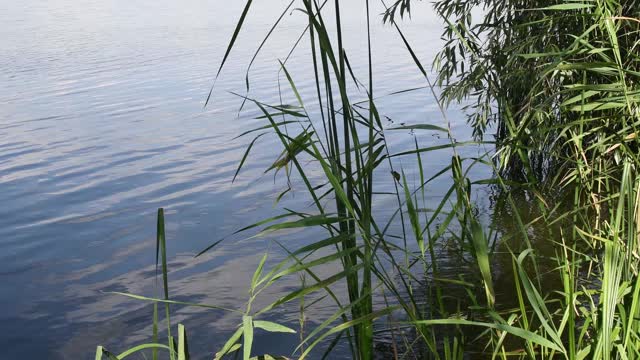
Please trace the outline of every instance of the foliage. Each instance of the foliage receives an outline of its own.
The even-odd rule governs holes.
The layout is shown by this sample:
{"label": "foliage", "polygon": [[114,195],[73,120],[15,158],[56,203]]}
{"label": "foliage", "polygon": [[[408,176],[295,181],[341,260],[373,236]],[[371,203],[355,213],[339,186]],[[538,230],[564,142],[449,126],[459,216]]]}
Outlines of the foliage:
{"label": "foliage", "polygon": [[[434,61],[439,73],[438,84],[444,87],[442,97],[447,102],[472,98],[468,114],[476,135],[481,136],[492,124],[501,150],[501,166],[511,171],[511,175],[533,175],[543,179],[563,162],[556,157],[566,156],[567,148],[561,140],[567,138],[566,129],[581,121],[582,111],[592,112],[601,118],[582,122],[581,132],[586,135],[584,143],[596,143],[599,136],[613,136],[623,128],[622,123],[607,121],[610,116],[618,118],[620,108],[625,108],[625,96],[632,102],[638,101],[638,94],[630,89],[637,84],[637,73],[640,69],[638,54],[639,27],[634,18],[640,17],[640,3],[634,0],[620,2],[612,0],[582,1],[494,1],[439,0],[433,5],[447,25],[443,34],[446,44]],[[625,70],[626,84],[620,82],[620,68]],[[516,156],[517,152],[526,152],[526,161]],[[481,13],[479,21],[473,17],[474,11]],[[583,93],[588,100],[581,104]]]}
{"label": "foliage", "polygon": [[[265,125],[244,133],[255,135],[238,167],[237,176],[258,137],[272,135],[282,143],[282,153],[267,171],[287,170],[281,174],[298,178],[316,210],[313,214],[286,209],[282,214],[239,229],[238,234],[258,230],[257,237],[287,228],[323,229],[324,235],[309,245],[293,250],[273,239],[289,256],[268,270],[265,255],[256,268],[245,309],[221,309],[238,315],[238,327],[215,358],[235,354],[252,359],[255,328],[273,332],[295,332],[283,325],[260,320],[266,313],[293,301],[301,302],[301,313],[308,309],[304,297],[318,293],[333,304],[335,313],[302,337],[295,357],[328,356],[338,342],[348,342],[353,359],[372,359],[377,336],[390,336],[394,357],[461,359],[466,356],[499,358],[632,359],[640,358],[640,290],[639,263],[640,187],[637,128],[640,122],[637,55],[639,20],[624,15],[636,11],[635,2],[591,1],[488,1],[437,0],[434,7],[445,21],[445,47],[436,60],[443,97],[437,99],[445,123],[385,128],[378,113],[372,69],[369,4],[367,0],[368,80],[357,82],[365,87],[366,101],[353,101],[358,94],[342,42],[340,3],[336,0],[331,10],[312,0],[300,0],[301,9],[309,21],[305,32],[310,42],[317,102],[323,111],[312,117],[284,60],[280,69],[293,94],[292,103],[267,104],[244,95],[243,100],[259,109]],[[153,341],[116,356],[99,347],[97,356],[122,359],[136,350],[165,349],[171,358],[188,358],[184,327],[178,327],[178,343],[171,337],[170,304],[167,281],[163,213],[158,214],[158,257],[162,263],[164,298],[153,299],[131,294],[126,295],[155,303]],[[471,123],[479,137],[495,125],[496,150],[471,158],[462,156],[461,148],[478,144],[482,140],[455,141],[444,104],[471,98]],[[447,144],[423,148],[416,142],[414,150],[390,154],[384,135],[397,129],[436,132],[449,139]],[[489,184],[498,194],[493,210],[509,212],[513,229],[496,231],[481,219],[472,199]],[[382,17],[390,22],[435,96],[427,72],[396,22],[411,10],[410,0],[397,0]],[[303,276],[302,286],[260,309],[254,309],[255,298],[276,282],[286,281],[293,275]],[[452,247],[477,276],[453,278],[442,274],[439,252]],[[383,182],[392,182],[397,207],[391,219],[383,223],[376,215],[376,188]],[[450,151],[451,163],[427,179],[421,158],[434,151]],[[393,167],[395,158],[415,161],[421,179],[413,190],[403,171]],[[425,194],[428,184],[450,177],[451,185],[436,204],[429,203]],[[158,304],[165,304],[168,345],[158,345]],[[511,276],[507,293],[497,293],[495,283],[507,268]],[[489,168],[491,178],[470,180],[468,173],[476,167]],[[474,8],[484,8],[483,21],[474,24],[471,14]],[[388,231],[393,223],[400,223],[406,231],[399,237]],[[318,269],[329,266],[336,271],[328,277],[320,277]],[[244,14],[234,33],[227,54],[243,25]],[[346,286],[346,298],[335,291],[337,284]],[[312,168],[322,173],[321,181],[309,176]],[[390,168],[392,175],[380,176],[383,166]],[[329,20],[338,26],[330,32]]]}

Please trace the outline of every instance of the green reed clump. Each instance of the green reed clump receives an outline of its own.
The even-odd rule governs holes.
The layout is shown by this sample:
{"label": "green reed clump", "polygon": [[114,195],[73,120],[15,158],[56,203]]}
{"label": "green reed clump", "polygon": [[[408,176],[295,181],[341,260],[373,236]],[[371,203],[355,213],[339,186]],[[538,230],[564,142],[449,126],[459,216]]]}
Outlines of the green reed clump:
{"label": "green reed clump", "polygon": [[[632,19],[640,17],[640,3],[634,0],[620,1],[603,0],[591,1],[566,1],[438,0],[433,5],[447,25],[443,35],[445,45],[434,61],[438,74],[438,84],[443,86],[443,98],[446,102],[459,101],[469,97],[473,99],[468,108],[469,121],[476,135],[481,136],[491,125],[499,144],[500,154],[506,176],[516,175],[527,180],[533,175],[540,179],[550,175],[565,162],[556,156],[565,157],[570,148],[557,145],[557,139],[563,137],[565,130],[581,120],[581,85],[590,86],[584,93],[588,99],[585,111],[611,109],[625,106],[623,85],[614,79],[620,76],[618,69],[626,71],[627,82],[635,81],[627,76],[640,70],[637,53],[638,23]],[[622,125],[611,122],[606,129],[599,129],[607,136],[615,135]],[[615,38],[609,37],[605,19],[615,22]],[[582,132],[596,129],[598,123],[582,121]],[[518,148],[514,149],[513,136],[518,136]],[[524,152],[526,156],[518,156],[516,152]],[[635,95],[627,93],[635,101]],[[610,51],[615,46],[615,53]]]}
{"label": "green reed clump", "polygon": [[[384,128],[378,111],[372,65],[369,0],[365,0],[367,48],[348,50],[367,54],[368,78],[362,82],[351,72],[342,39],[340,2],[296,1],[308,22],[303,34],[309,42],[318,114],[309,111],[284,60],[280,72],[293,94],[291,103],[268,104],[245,95],[242,101],[259,109],[264,125],[241,134],[253,136],[233,178],[238,175],[258,138],[273,135],[282,144],[282,153],[267,170],[296,179],[313,203],[314,213],[291,210],[240,229],[237,233],[256,231],[255,238],[286,229],[321,229],[324,234],[310,244],[294,250],[271,238],[288,256],[268,270],[266,253],[256,267],[245,309],[223,309],[216,306],[178,302],[169,298],[162,210],[158,215],[158,262],[162,264],[164,296],[159,298],[125,295],[154,303],[152,343],[141,345],[117,356],[99,347],[96,358],[122,359],[135,352],[151,349],[154,360],[165,350],[171,359],[188,359],[185,327],[178,326],[178,342],[172,337],[169,304],[216,308],[238,315],[238,327],[214,357],[254,358],[253,340],[255,328],[273,332],[293,332],[297,330],[261,319],[265,314],[288,303],[299,302],[302,314],[307,308],[305,297],[316,293],[332,303],[336,311],[313,329],[300,329],[300,344],[290,357],[328,357],[339,342],[346,342],[354,359],[373,359],[376,338],[391,338],[391,357],[440,359],[495,358],[635,359],[640,357],[640,291],[638,237],[640,230],[640,187],[637,128],[640,122],[637,55],[639,23],[635,2],[593,1],[435,1],[435,8],[445,21],[444,48],[436,60],[443,97],[438,97],[426,69],[402,32],[396,18],[411,12],[411,0],[396,0],[383,16],[392,26],[440,107],[444,123]],[[391,154],[384,136],[392,130],[437,132],[449,140],[446,144],[422,148],[416,140],[415,149]],[[455,141],[444,105],[467,97],[476,101],[468,109],[478,140]],[[511,220],[508,231],[480,218],[473,198],[489,185],[499,196],[494,211],[508,211]],[[264,307],[255,309],[255,299],[276,282],[290,281],[292,275],[304,277],[300,287]],[[382,183],[392,183],[397,208],[389,220],[380,221],[375,204]],[[441,271],[441,252],[453,248],[469,272],[455,277]],[[450,151],[451,162],[445,168],[424,170],[423,156],[435,151]],[[414,162],[420,183],[412,188],[402,169],[394,167],[397,158]],[[435,204],[426,198],[427,186],[436,181],[448,182],[450,186]],[[219,75],[253,4],[248,0],[219,70]],[[158,303],[165,306],[167,345],[158,344]],[[493,143],[496,149],[473,157],[464,157],[461,148]],[[470,172],[482,166],[493,174],[489,179],[470,179]],[[483,132],[497,130],[497,143],[481,141]],[[470,15],[476,7],[484,7],[483,20],[475,23]],[[403,226],[400,237],[389,230],[397,222]],[[325,268],[337,269],[327,277],[318,275]],[[343,285],[347,294],[336,291]]]}

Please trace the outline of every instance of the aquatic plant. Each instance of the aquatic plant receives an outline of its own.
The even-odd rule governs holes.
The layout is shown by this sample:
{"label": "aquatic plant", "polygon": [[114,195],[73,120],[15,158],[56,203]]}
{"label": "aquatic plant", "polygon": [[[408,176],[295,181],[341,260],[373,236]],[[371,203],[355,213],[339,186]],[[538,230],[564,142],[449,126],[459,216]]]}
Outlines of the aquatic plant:
{"label": "aquatic plant", "polygon": [[[440,108],[444,123],[384,127],[376,103],[372,61],[369,0],[365,0],[367,49],[368,78],[361,82],[350,69],[342,39],[340,2],[299,1],[300,9],[308,19],[304,34],[309,40],[319,115],[311,115],[284,60],[279,70],[293,94],[292,103],[269,104],[242,94],[244,106],[256,106],[265,124],[242,135],[254,134],[234,176],[238,176],[257,138],[271,133],[282,145],[282,153],[267,170],[297,179],[313,204],[314,213],[285,209],[282,214],[246,226],[237,233],[256,231],[255,238],[286,229],[322,229],[325,234],[310,244],[294,250],[272,238],[289,256],[269,269],[265,267],[267,255],[257,264],[245,309],[221,309],[238,315],[238,327],[214,358],[241,354],[245,360],[254,357],[253,340],[256,327],[271,332],[295,332],[293,328],[260,319],[270,311],[297,300],[305,310],[305,296],[318,293],[333,304],[335,313],[300,336],[300,344],[291,357],[328,357],[339,342],[347,342],[353,359],[373,359],[375,340],[387,335],[394,358],[462,359],[466,356],[498,358],[634,359],[640,357],[640,289],[638,243],[640,216],[640,186],[637,129],[639,124],[638,53],[640,22],[628,12],[638,12],[634,2],[594,1],[483,1],[439,0],[433,6],[445,22],[445,47],[435,61],[439,76],[436,85],[401,30],[399,18],[411,12],[411,0],[399,0],[390,5],[383,17],[394,29]],[[165,350],[172,360],[189,358],[185,328],[178,325],[178,342],[171,336],[170,304],[221,308],[212,305],[179,303],[168,296],[163,210],[158,213],[157,263],[162,265],[164,298],[122,294],[154,303],[153,340],[116,356],[99,346],[96,358],[122,359],[135,352],[151,349],[154,360]],[[414,149],[391,154],[385,134],[400,130],[436,132],[449,140],[445,143],[422,148],[416,140]],[[477,139],[457,140],[448,121],[446,105],[466,98],[475,101],[467,110]],[[509,231],[479,216],[473,200],[478,190],[491,187],[497,195],[492,211],[506,211],[512,220]],[[300,287],[258,310],[254,300],[274,283],[305,275]],[[451,248],[472,271],[455,278],[441,274],[439,252]],[[376,216],[375,197],[393,195],[397,207],[390,219],[382,221]],[[425,171],[423,156],[436,151],[449,151],[451,160],[445,168]],[[425,195],[429,183],[450,177],[450,186],[437,203],[430,203]],[[393,166],[396,158],[412,159],[419,173],[419,184],[413,187],[402,169]],[[158,305],[164,305],[168,339],[165,345],[158,342]],[[217,74],[222,70],[251,6],[248,0]],[[492,144],[496,148],[472,157],[464,156],[461,148]],[[470,179],[470,171],[478,166],[491,170],[489,179]],[[498,270],[510,273],[509,283],[497,290]],[[381,195],[376,189],[383,182],[391,183],[395,192]],[[474,23],[472,10],[483,7],[483,20]],[[485,131],[496,128],[496,142],[486,141]],[[336,271],[328,277],[318,275],[329,263]],[[404,231],[398,236],[388,230],[398,222]],[[308,175],[315,169],[322,174],[320,181]],[[344,285],[346,297],[336,291],[336,285]],[[219,240],[198,255],[219,245]]]}

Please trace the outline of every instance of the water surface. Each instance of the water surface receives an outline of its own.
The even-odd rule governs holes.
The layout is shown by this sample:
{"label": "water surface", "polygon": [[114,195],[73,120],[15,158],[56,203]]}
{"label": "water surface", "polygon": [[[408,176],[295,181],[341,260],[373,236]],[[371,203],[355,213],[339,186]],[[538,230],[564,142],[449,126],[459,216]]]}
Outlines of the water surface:
{"label": "water surface", "polygon": [[[277,194],[286,188],[284,179],[262,174],[281,149],[276,137],[263,136],[237,181],[231,185],[231,178],[250,138],[232,139],[239,133],[262,123],[254,106],[239,111],[241,100],[227,91],[245,92],[244,77],[255,49],[287,3],[280,0],[258,1],[216,86],[211,105],[202,107],[242,6],[242,1],[204,0],[172,1],[25,0],[4,2],[0,7],[0,165],[0,328],[5,358],[91,359],[97,343],[119,351],[134,343],[150,339],[151,306],[104,292],[119,291],[153,296],[158,294],[155,269],[155,212],[158,207],[166,208],[171,292],[181,299],[240,308],[247,295],[247,286],[257,262],[269,243],[263,239],[232,238],[202,258],[193,259],[193,254],[239,227],[280,212],[283,206],[306,209],[309,204],[302,191],[290,193],[276,209],[273,205]],[[379,95],[427,85],[393,30],[376,21],[373,34],[376,90]],[[250,70],[250,96],[265,102],[278,103],[278,59],[284,59],[303,29],[304,15],[290,10]],[[174,322],[183,322],[192,334],[190,343],[195,358],[209,358],[233,330],[239,319],[221,312],[175,309]],[[427,89],[379,99],[379,105],[390,124],[444,121]],[[402,25],[422,60],[430,65],[441,31],[427,4],[416,7],[413,20]],[[356,75],[366,80],[366,61],[363,4],[349,1],[345,6],[345,44]],[[309,48],[304,41],[287,64],[303,97],[311,102],[315,90],[308,57]],[[255,345],[262,351],[287,353],[297,338],[276,341],[264,334]],[[294,282],[277,286],[261,300],[263,304],[300,284]],[[412,145],[413,137],[405,132],[388,138],[397,149]],[[459,113],[450,112],[457,137],[469,136]],[[439,169],[449,161],[450,154],[428,158],[429,169]],[[274,313],[274,320],[296,323],[295,305],[290,312]],[[310,236],[292,233],[280,237],[294,245]],[[419,139],[423,145],[441,140],[426,134]],[[284,100],[294,101],[281,76]],[[412,160],[398,161],[410,175]],[[309,321],[322,321],[321,308]],[[279,257],[277,249],[272,249],[274,261]],[[383,188],[393,184],[390,176]],[[431,189],[437,195],[440,184]]]}

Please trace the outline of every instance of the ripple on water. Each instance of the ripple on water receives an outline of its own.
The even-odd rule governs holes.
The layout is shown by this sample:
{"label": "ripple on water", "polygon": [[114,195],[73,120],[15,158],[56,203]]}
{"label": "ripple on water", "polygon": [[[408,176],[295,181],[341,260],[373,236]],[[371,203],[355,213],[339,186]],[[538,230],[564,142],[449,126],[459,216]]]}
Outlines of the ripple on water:
{"label": "ripple on water", "polygon": [[[279,213],[273,206],[276,195],[288,185],[282,172],[277,176],[262,174],[281,152],[281,145],[275,135],[261,137],[234,184],[230,182],[253,134],[233,140],[240,132],[267,124],[260,111],[248,103],[240,112],[242,99],[225,91],[245,91],[244,78],[249,59],[279,13],[268,6],[251,14],[251,28],[241,34],[207,108],[202,109],[233,24],[243,4],[221,0],[176,2],[172,1],[25,0],[9,2],[6,11],[0,11],[0,76],[0,246],[0,278],[4,288],[20,291],[0,291],[0,331],[8,335],[0,341],[6,358],[89,359],[96,344],[101,343],[120,349],[134,341],[148,341],[151,309],[147,304],[102,293],[106,291],[126,291],[148,295],[157,294],[155,260],[155,211],[159,206],[167,209],[167,235],[170,261],[171,293],[189,300],[234,307],[247,296],[246,286],[255,268],[256,256],[267,248],[263,241],[231,237],[203,257],[192,259],[193,254],[243,226]],[[249,96],[265,102],[278,104],[278,59],[284,59],[303,28],[294,15],[286,17],[284,31],[276,31],[249,72],[252,83]],[[393,33],[378,28],[375,35],[376,81],[377,96],[425,84]],[[236,326],[238,319],[225,313],[182,309],[175,317],[196,332],[216,335],[193,338],[194,351],[210,354]],[[421,121],[427,117],[438,118],[426,92],[380,100],[381,109],[400,121]],[[314,112],[318,110],[312,100],[316,90],[303,44],[287,64],[299,91]],[[293,190],[281,205],[308,211],[310,201]],[[355,51],[349,54],[354,73],[365,79],[367,57]],[[279,239],[290,246],[314,239],[312,234],[283,233]],[[354,30],[344,36],[349,48],[365,39]],[[277,296],[296,285],[281,283],[268,295]],[[297,101],[281,80],[285,104]],[[269,339],[257,345],[265,349],[276,342]],[[425,39],[423,27],[412,38]],[[318,317],[331,309],[320,307]],[[294,321],[284,313],[275,316]]]}

